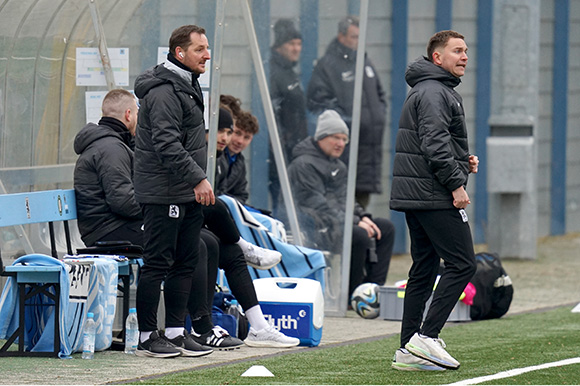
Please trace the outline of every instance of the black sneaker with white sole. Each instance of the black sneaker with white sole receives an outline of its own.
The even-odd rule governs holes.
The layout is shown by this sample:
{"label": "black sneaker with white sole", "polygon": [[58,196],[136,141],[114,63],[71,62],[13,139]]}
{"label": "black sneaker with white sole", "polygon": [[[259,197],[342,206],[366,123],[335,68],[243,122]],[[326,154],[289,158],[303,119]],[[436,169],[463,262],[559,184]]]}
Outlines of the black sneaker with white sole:
{"label": "black sneaker with white sole", "polygon": [[172,339],[167,338],[168,341],[176,346],[177,349],[181,351],[182,356],[191,357],[198,357],[208,355],[212,353],[213,349],[210,347],[202,345],[195,341],[189,333],[184,329],[184,334]]}
{"label": "black sneaker with white sole", "polygon": [[143,342],[139,342],[136,352],[137,356],[147,357],[164,358],[169,358],[176,357],[181,355],[181,351],[177,349],[175,345],[170,342],[161,334],[156,331],[151,334],[149,339]]}
{"label": "black sneaker with white sole", "polygon": [[233,337],[223,328],[219,326],[214,326],[211,330],[204,334],[197,334],[194,332],[192,332],[191,337],[197,342],[204,345],[220,350],[230,350],[239,349],[245,343],[241,340]]}

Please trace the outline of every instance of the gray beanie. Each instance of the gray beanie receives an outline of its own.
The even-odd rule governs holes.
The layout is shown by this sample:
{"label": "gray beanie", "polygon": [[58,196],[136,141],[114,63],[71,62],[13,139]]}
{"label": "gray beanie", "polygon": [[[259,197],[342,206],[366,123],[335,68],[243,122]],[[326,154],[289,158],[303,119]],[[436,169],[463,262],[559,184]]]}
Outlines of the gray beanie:
{"label": "gray beanie", "polygon": [[330,135],[337,134],[344,134],[349,136],[349,130],[345,122],[335,110],[325,110],[318,118],[316,131],[315,132],[314,139],[318,141]]}

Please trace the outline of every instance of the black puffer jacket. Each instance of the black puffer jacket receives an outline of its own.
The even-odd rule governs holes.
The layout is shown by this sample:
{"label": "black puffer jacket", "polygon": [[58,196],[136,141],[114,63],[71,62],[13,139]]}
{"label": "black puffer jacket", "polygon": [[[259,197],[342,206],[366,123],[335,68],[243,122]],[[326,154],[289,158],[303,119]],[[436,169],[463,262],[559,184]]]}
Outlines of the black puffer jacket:
{"label": "black puffer jacket", "polygon": [[129,221],[140,220],[142,217],[140,205],[135,200],[132,177],[133,163],[133,152],[129,147],[131,136],[126,127],[123,123],[114,118],[104,117],[99,121],[99,125],[90,122],[75,136],[74,149],[79,156],[74,169],[74,185],[79,229],[83,242],[88,246],[92,245],[101,238],[124,225]]}
{"label": "black puffer jacket", "polygon": [[[381,193],[382,145],[386,116],[386,98],[380,80],[370,60],[365,54],[361,109],[360,131],[356,190],[360,192]],[[329,46],[325,54],[318,62],[314,69],[307,91],[307,106],[313,113],[318,114],[327,109],[336,110],[351,128],[354,92],[354,85],[356,61],[356,52],[344,46],[335,38]],[[341,159],[348,164],[348,146]]]}
{"label": "black puffer jacket", "polygon": [[285,158],[290,159],[291,153],[296,144],[307,137],[306,106],[306,100],[302,86],[298,75],[293,68],[296,63],[292,62],[285,58],[275,50],[273,48],[271,52],[270,77],[270,89],[273,107],[277,122],[282,146],[285,152]]}
{"label": "black puffer jacket", "polygon": [[[295,202],[300,212],[310,216],[314,220],[318,233],[322,230],[325,234],[326,242],[322,242],[322,247],[329,247],[328,243],[342,239],[345,216],[348,172],[347,166],[339,159],[326,156],[312,137],[307,137],[295,147],[293,154],[294,158],[288,168],[288,177],[291,182]],[[358,224],[363,216],[371,217],[370,213],[366,213],[361,206],[355,203],[353,223]]]}
{"label": "black puffer jacket", "polygon": [[467,184],[469,171],[469,156],[467,132],[461,96],[453,89],[460,83],[460,79],[424,58],[419,58],[408,66],[406,73],[406,81],[412,87],[402,109],[396,141],[396,152],[393,169],[393,177],[390,204],[391,209],[402,211],[409,210],[425,210],[453,208],[452,191]]}
{"label": "black puffer jacket", "polygon": [[138,76],[135,82],[135,93],[140,100],[140,105],[135,154],[135,191],[137,201],[141,203],[160,204],[176,204],[192,202],[196,199],[193,190],[205,177],[206,161],[205,126],[203,114],[204,109],[201,91],[196,76],[192,73],[192,81],[188,82],[180,76],[166,68],[161,63]]}

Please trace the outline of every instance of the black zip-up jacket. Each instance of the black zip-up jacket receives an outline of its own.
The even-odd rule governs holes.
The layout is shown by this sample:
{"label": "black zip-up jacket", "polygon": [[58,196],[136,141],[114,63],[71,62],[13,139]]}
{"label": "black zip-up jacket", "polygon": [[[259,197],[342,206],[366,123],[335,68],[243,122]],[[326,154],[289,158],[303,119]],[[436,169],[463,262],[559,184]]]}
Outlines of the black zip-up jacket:
{"label": "black zip-up jacket", "polygon": [[417,210],[454,209],[452,191],[467,184],[469,171],[469,154],[467,133],[462,98],[454,89],[460,83],[460,79],[423,57],[418,59],[409,65],[406,72],[406,81],[412,87],[403,106],[396,139],[396,151],[393,168],[393,177],[390,204],[391,209],[400,211]]}
{"label": "black zip-up jacket", "polygon": [[150,69],[138,76],[135,82],[135,93],[140,100],[139,118],[136,138],[134,179],[136,199],[139,203],[160,204],[176,204],[192,202],[196,199],[193,190],[206,176],[205,172],[207,159],[206,151],[203,97],[195,74],[191,73],[192,81],[188,81],[162,64]]}
{"label": "black zip-up jacket", "polygon": [[[382,175],[382,144],[386,118],[386,103],[385,94],[377,74],[371,62],[365,54],[361,107],[360,130],[356,190],[359,192],[378,193],[382,191],[381,183]],[[350,49],[334,39],[328,47],[326,53],[318,62],[314,69],[307,91],[307,108],[314,113],[319,114],[326,109],[336,110],[351,128],[354,92],[354,85],[356,61],[356,51]],[[341,158],[344,162],[348,164],[348,147]]]}
{"label": "black zip-up jacket", "polygon": [[135,199],[132,180],[133,172],[133,152],[131,148],[131,135],[125,125],[117,119],[103,116],[98,125],[89,122],[76,136],[74,142],[74,150],[79,156],[76,162],[74,172],[74,185],[78,220],[77,221],[82,240],[87,246],[91,246],[102,237],[114,231],[128,222],[142,219],[141,208]]}

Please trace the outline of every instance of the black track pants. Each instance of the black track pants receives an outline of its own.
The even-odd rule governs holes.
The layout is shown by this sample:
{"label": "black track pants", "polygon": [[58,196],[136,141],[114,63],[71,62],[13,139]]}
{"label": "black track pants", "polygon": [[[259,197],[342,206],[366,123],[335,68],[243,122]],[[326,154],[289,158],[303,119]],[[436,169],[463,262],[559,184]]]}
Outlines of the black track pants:
{"label": "black track pants", "polygon": [[[439,334],[465,287],[475,272],[476,266],[472,238],[467,216],[462,216],[459,209],[449,209],[447,210],[413,211],[405,212],[411,240],[411,252],[413,263],[409,273],[405,296],[401,335],[401,348],[405,345],[416,332],[436,338]],[[434,293],[434,297],[425,320],[421,326],[425,305],[433,290],[433,286],[439,270],[440,259],[444,260],[445,268]]]}

